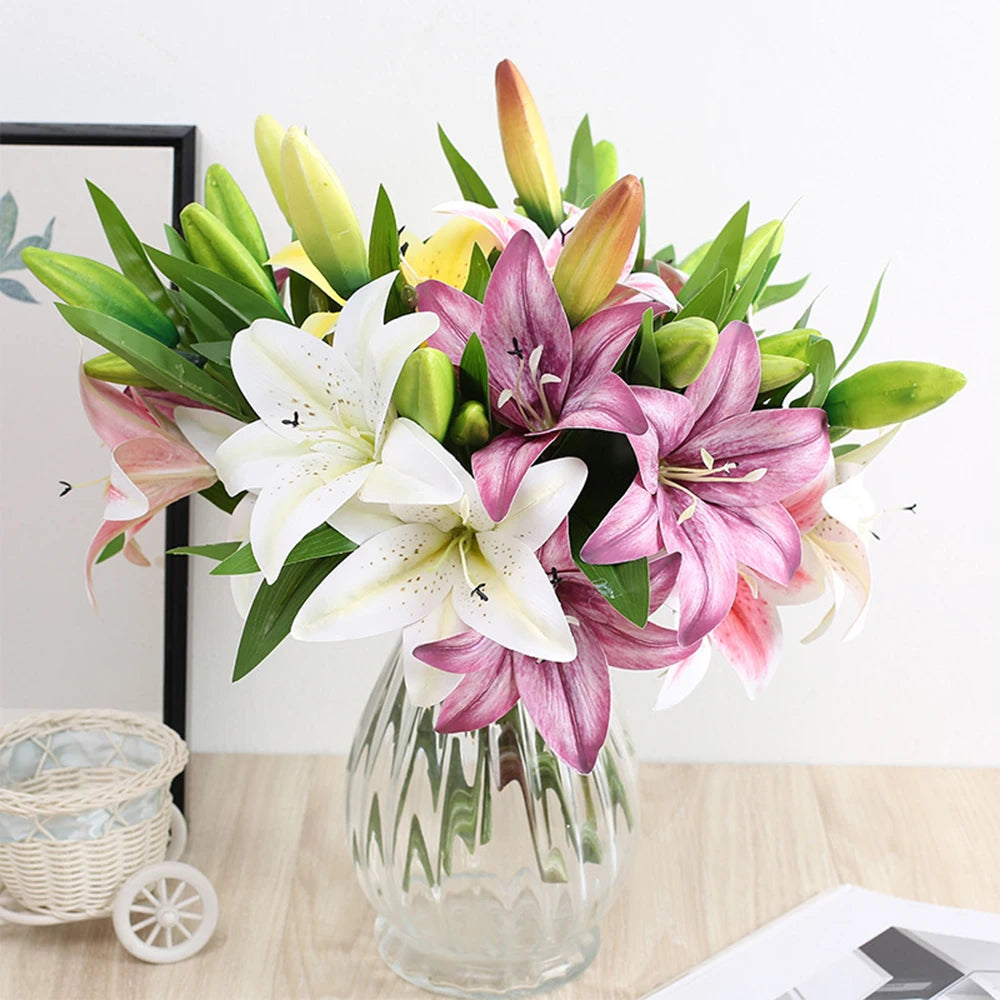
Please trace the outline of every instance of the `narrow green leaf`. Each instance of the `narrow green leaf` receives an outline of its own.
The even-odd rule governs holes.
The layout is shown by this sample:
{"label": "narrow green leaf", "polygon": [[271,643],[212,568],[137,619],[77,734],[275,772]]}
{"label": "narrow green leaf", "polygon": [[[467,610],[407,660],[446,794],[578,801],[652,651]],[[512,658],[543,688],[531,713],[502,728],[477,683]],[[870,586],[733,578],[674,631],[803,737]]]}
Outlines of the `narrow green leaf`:
{"label": "narrow green leaf", "polygon": [[809,320],[811,315],[811,311],[822,292],[820,292],[810,303],[804,312],[792,326],[797,329],[808,327]]}
{"label": "narrow green leaf", "polygon": [[369,244],[369,271],[373,279],[398,270],[399,266],[399,241],[397,221],[391,202],[384,186],[380,185],[375,206]]}
{"label": "narrow green leaf", "polygon": [[206,308],[196,299],[184,290],[178,292],[184,310],[195,341],[202,343],[221,341],[231,342],[233,336],[216,315]]}
{"label": "narrow green leaf", "polygon": [[662,248],[653,254],[652,260],[661,261],[674,266],[676,259],[676,253],[674,245],[670,244]]}
{"label": "narrow green leaf", "polygon": [[646,192],[644,178],[640,178],[640,182],[643,198],[643,206],[639,230],[639,239],[637,247],[637,251],[633,266],[633,271],[641,271],[645,264],[645,254],[647,219]]}
{"label": "narrow green leaf", "polygon": [[682,305],[686,304],[712,280],[719,274],[725,271],[730,277],[722,299],[728,299],[738,269],[749,212],[750,205],[748,201],[729,219],[709,248],[679,293],[678,298]]}
{"label": "narrow green leaf", "polygon": [[477,173],[458,151],[448,138],[439,123],[438,128],[439,141],[457,182],[464,200],[476,202],[489,208],[496,208],[497,204],[486,186]]}
{"label": "narrow green leaf", "polygon": [[829,429],[829,436],[831,443],[841,439],[850,433],[853,429],[848,427],[831,425]]}
{"label": "narrow green leaf", "polygon": [[190,555],[204,557],[220,561],[231,555],[240,548],[241,543],[237,541],[227,541],[225,542],[211,543],[200,545],[178,547],[167,550],[167,555]]}
{"label": "narrow green leaf", "polygon": [[106,544],[96,560],[96,564],[102,563],[123,550],[125,541],[125,533],[123,532]]}
{"label": "narrow green leaf", "polygon": [[486,257],[478,243],[474,243],[471,254],[469,272],[463,291],[468,295],[481,303],[484,299],[486,290],[491,274],[490,267]]}
{"label": "narrow green leaf", "polygon": [[173,256],[189,262],[193,262],[193,258],[187,244],[179,233],[169,224],[164,224],[164,230],[168,247],[169,253]]}
{"label": "narrow green leaf", "polygon": [[232,335],[248,327],[255,319],[270,318],[285,322],[291,322],[284,309],[259,295],[234,280],[201,266],[164,253],[147,245],[145,249],[152,261],[163,274],[216,316]]}
{"label": "narrow green leaf", "polygon": [[808,282],[809,274],[797,281],[788,283],[765,286],[758,296],[755,308],[759,311],[787,300],[795,296]]}
{"label": "narrow green leaf", "polygon": [[491,422],[491,405],[490,401],[488,364],[483,347],[477,333],[473,333],[465,346],[459,367],[460,390],[463,401],[471,399],[479,400],[483,405],[488,418]]}
{"label": "narrow green leaf", "polygon": [[87,186],[109,245],[122,273],[134,283],[176,326],[181,326],[182,318],[155,271],[144,250],[141,242],[111,198],[88,179]]}
{"label": "narrow green leaf", "polygon": [[300,326],[312,312],[311,302],[315,286],[305,277],[292,271],[288,276],[289,303],[291,310],[294,324]]}
{"label": "narrow green leaf", "polygon": [[248,674],[266,658],[290,632],[292,622],[305,601],[340,561],[342,557],[327,558],[285,566],[273,584],[261,583],[245,623],[234,666],[233,680],[237,681]]}
{"label": "narrow green leaf", "polygon": [[594,144],[593,152],[595,179],[595,195],[598,196],[610,187],[618,178],[618,157],[615,145],[607,140],[601,140]]}
{"label": "narrow green leaf", "polygon": [[744,319],[764,281],[771,261],[771,252],[777,237],[773,234],[765,248],[760,252],[744,280],[737,290],[731,302],[717,325],[723,329],[728,322]]}
{"label": "narrow green leaf", "polygon": [[839,375],[856,355],[865,341],[871,328],[876,315],[882,286],[887,268],[882,271],[871,298],[863,326],[848,354],[836,369],[834,376]]}
{"label": "narrow green leaf", "polygon": [[152,337],[104,314],[56,302],[56,307],[71,326],[79,332],[130,363],[139,372],[168,390],[208,404],[233,416],[242,417],[241,408],[237,400],[204,371]]}
{"label": "narrow green leaf", "polygon": [[[343,555],[356,549],[357,545],[331,527],[324,524],[315,529],[304,537],[292,550],[284,563],[289,565],[335,555]],[[259,572],[259,567],[248,543],[233,552],[211,571],[211,575],[242,575]]]}
{"label": "narrow green leaf", "polygon": [[568,182],[564,192],[564,199],[575,206],[582,207],[596,195],[596,174],[594,148],[589,122],[589,116],[585,115],[576,130],[571,148]]}
{"label": "narrow green leaf", "polygon": [[729,289],[728,271],[723,271],[718,274],[696,295],[691,298],[678,314],[676,319],[695,317],[702,317],[720,325],[718,321],[725,305]]}
{"label": "narrow green leaf", "polygon": [[230,354],[232,343],[229,339],[219,341],[199,342],[191,345],[191,349],[208,360],[214,363],[228,368],[231,367]]}
{"label": "narrow green leaf", "polygon": [[[861,445],[854,443],[849,443],[834,447],[832,450],[834,458],[838,458],[842,456],[858,449]],[[845,427],[844,430],[848,430]]]}
{"label": "narrow green leaf", "polygon": [[634,384],[661,388],[660,360],[653,332],[653,309],[647,309],[643,316],[641,327],[636,336],[637,348],[632,365],[629,381]]}
{"label": "narrow green leaf", "polygon": [[790,405],[794,407],[822,407],[825,401],[835,374],[836,361],[833,346],[830,341],[824,338],[820,338],[811,342],[806,349],[806,359],[813,382],[809,392],[793,401]]}
{"label": "narrow green leaf", "polygon": [[246,495],[245,491],[233,496],[229,495],[220,480],[211,486],[201,491],[200,495],[210,502],[216,507],[230,515]]}

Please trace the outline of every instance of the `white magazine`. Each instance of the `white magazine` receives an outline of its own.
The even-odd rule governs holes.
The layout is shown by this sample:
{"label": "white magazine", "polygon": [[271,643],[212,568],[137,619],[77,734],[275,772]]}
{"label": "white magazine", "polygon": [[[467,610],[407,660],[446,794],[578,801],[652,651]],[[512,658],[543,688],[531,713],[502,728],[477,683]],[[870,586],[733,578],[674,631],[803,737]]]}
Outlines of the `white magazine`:
{"label": "white magazine", "polygon": [[644,1000],[1000,1000],[1000,915],[913,902],[850,886],[842,886],[817,896],[669,984],[648,995]]}

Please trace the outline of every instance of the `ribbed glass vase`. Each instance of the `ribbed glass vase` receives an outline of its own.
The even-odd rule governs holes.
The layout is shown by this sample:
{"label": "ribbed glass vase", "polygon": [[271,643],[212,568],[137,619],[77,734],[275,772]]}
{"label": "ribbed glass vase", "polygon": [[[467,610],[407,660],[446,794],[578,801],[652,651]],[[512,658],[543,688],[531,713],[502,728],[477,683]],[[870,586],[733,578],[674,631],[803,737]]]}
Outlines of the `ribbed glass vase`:
{"label": "ribbed glass vase", "polygon": [[609,738],[592,773],[583,777],[561,762],[545,743],[519,704],[495,724],[474,732],[443,736],[434,730],[435,709],[415,707],[406,694],[399,651],[390,660],[373,690],[357,731],[348,764],[347,820],[350,846],[361,886],[377,912],[376,933],[381,956],[398,975],[424,989],[459,997],[518,997],[542,992],[574,978],[588,966],[600,946],[598,924],[621,887],[630,858],[637,819],[635,766],[631,743],[613,717]]}

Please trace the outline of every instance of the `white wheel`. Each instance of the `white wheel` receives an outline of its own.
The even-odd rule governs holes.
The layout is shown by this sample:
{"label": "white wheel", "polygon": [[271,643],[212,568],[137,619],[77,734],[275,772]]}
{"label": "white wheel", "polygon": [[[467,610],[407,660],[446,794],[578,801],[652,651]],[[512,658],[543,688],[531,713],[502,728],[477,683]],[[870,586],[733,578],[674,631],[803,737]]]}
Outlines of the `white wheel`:
{"label": "white wheel", "polygon": [[184,960],[197,953],[211,938],[218,920],[218,900],[212,884],[198,869],[184,863],[165,861],[141,869],[125,882],[116,897],[113,909],[113,922],[116,933],[124,948],[138,958],[151,963],[170,963]]}

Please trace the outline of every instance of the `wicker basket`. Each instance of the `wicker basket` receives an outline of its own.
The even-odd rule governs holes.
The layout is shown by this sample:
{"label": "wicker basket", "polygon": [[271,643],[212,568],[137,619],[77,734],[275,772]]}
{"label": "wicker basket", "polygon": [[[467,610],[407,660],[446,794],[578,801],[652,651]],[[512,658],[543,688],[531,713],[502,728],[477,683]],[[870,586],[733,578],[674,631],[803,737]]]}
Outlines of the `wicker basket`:
{"label": "wicker basket", "polygon": [[122,883],[139,868],[164,859],[168,839],[171,798],[168,784],[187,765],[188,749],[177,734],[164,725],[133,714],[113,711],[54,712],[30,717],[0,728],[0,882],[20,905],[61,920],[76,920],[107,915]]}

